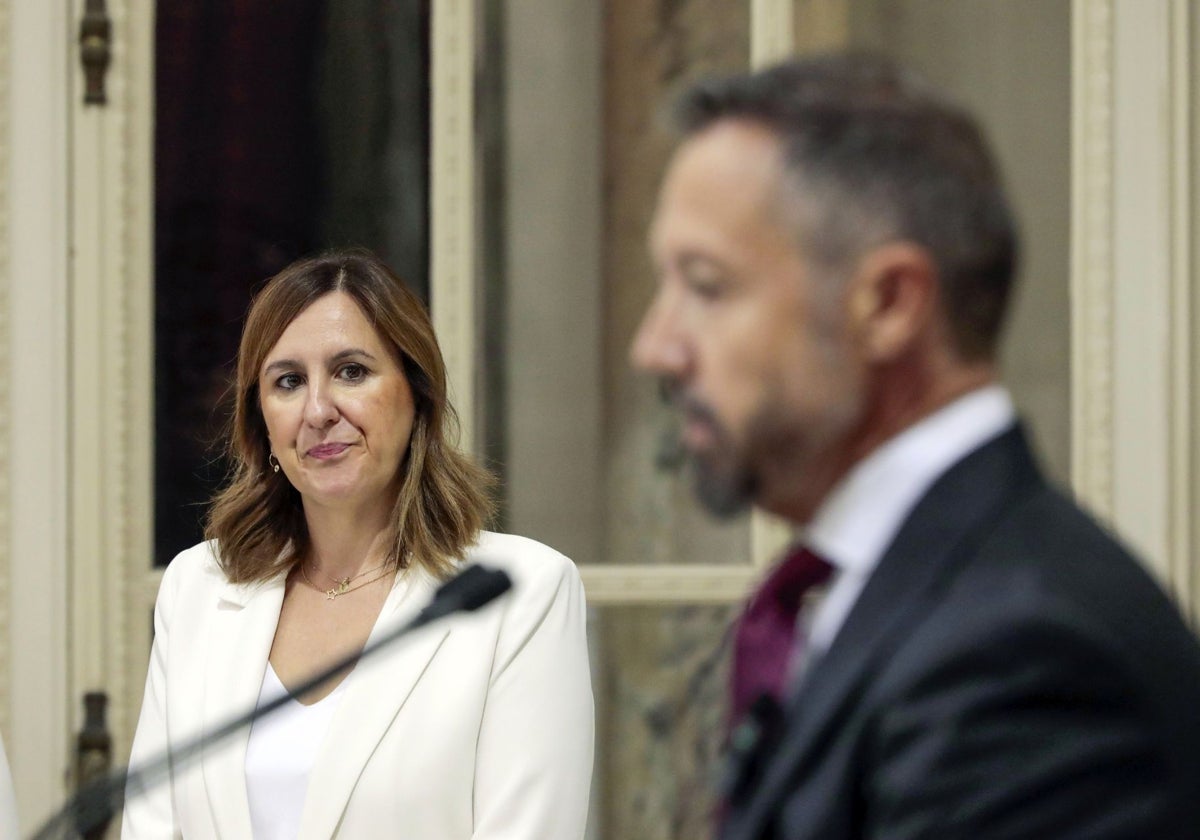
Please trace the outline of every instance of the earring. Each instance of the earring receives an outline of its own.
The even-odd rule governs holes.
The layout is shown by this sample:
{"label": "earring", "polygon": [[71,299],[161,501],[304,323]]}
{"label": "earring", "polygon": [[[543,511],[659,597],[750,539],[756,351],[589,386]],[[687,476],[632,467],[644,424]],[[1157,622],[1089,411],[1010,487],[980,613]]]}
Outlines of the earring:
{"label": "earring", "polygon": [[280,470],[280,465],[276,457],[272,451],[268,457],[268,462],[271,466],[274,473],[278,473]]}

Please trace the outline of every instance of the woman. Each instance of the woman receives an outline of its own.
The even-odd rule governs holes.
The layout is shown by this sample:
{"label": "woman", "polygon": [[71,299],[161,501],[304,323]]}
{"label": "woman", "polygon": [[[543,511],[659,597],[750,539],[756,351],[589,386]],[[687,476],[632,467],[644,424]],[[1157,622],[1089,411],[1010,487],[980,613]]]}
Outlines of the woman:
{"label": "woman", "polygon": [[515,586],[505,598],[480,611],[435,623],[304,696],[173,773],[169,783],[126,803],[122,837],[323,838],[403,837],[418,840],[524,840],[583,837],[592,763],[593,723],[582,586],[570,560],[534,541],[481,531],[488,509],[486,475],[450,445],[446,434],[455,417],[447,402],[444,364],[425,309],[374,255],[353,250],[301,260],[272,278],[251,306],[239,350],[235,405],[229,447],[235,466],[233,480],[211,505],[205,542],[177,555],[164,574],[155,610],[155,641],[131,760],[134,765],[271,698],[416,614],[441,580],[466,564],[481,563],[507,570]]}

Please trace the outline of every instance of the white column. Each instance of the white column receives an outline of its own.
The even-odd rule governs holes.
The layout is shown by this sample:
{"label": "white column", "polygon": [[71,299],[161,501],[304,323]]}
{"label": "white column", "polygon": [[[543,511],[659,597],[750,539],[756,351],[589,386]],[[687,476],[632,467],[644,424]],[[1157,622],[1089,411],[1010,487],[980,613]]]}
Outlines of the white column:
{"label": "white column", "polygon": [[67,145],[72,4],[18,2],[10,5],[8,130],[11,143],[7,160],[10,187],[4,212],[8,223],[1,247],[6,247],[8,307],[4,348],[9,386],[8,400],[0,409],[8,417],[7,464],[7,548],[12,567],[20,571],[9,583],[10,725],[6,738],[24,830],[32,828],[60,803],[69,756],[66,672],[68,522],[68,322],[68,221]]}

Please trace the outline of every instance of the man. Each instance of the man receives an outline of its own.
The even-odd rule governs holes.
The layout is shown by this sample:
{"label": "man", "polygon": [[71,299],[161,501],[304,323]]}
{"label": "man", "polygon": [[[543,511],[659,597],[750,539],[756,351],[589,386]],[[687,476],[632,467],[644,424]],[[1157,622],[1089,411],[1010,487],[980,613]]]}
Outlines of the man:
{"label": "man", "polygon": [[[700,85],[684,95],[678,115],[683,138],[665,177],[650,238],[659,287],[631,348],[634,364],[663,378],[678,407],[700,498],[717,514],[755,504],[804,527],[804,546],[774,570],[738,625],[734,669],[736,686],[732,768],[723,809],[723,838],[939,838],[1200,838],[1200,648],[1170,603],[1130,554],[1040,476],[996,368],[996,348],[1016,261],[1015,232],[995,167],[975,122],[908,74],[880,59],[828,56]],[[818,604],[800,597],[807,584],[827,576],[830,588]],[[775,635],[759,616],[783,611],[787,637]]]}

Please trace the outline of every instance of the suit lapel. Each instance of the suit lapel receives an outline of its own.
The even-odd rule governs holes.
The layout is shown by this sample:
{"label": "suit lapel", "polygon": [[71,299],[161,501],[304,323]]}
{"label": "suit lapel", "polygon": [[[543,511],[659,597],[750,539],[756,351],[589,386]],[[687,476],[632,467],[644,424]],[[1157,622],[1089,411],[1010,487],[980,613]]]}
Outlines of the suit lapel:
{"label": "suit lapel", "polygon": [[924,615],[939,586],[946,584],[955,567],[973,554],[978,541],[1004,510],[1042,485],[1022,432],[1016,427],[967,456],[942,476],[919,502],[880,561],[827,653],[812,666],[798,695],[790,701],[784,737],[764,770],[763,780],[742,811],[737,837],[759,837],[781,804],[809,772],[810,763],[822,754],[824,741],[840,732],[840,717],[852,709],[852,702],[869,684],[879,664],[906,639],[909,629]]}
{"label": "suit lapel", "polygon": [[[369,659],[359,663],[347,678],[346,690],[334,715],[310,776],[298,840],[325,840],[333,836],[361,774],[377,746],[450,631],[444,621],[419,630]],[[411,619],[426,605],[436,585],[429,575],[411,568],[392,589],[366,644],[372,644]]]}
{"label": "suit lapel", "polygon": [[[278,622],[285,588],[283,576],[265,584],[241,585],[226,583],[219,599],[207,654],[203,709],[204,732],[212,732],[238,714],[245,713],[257,704],[269,654]],[[252,834],[245,780],[245,764],[249,729],[242,729],[226,741],[203,753],[201,759],[204,782],[218,836],[225,837],[248,837]]]}

